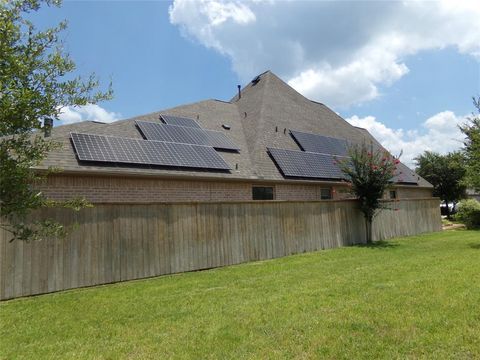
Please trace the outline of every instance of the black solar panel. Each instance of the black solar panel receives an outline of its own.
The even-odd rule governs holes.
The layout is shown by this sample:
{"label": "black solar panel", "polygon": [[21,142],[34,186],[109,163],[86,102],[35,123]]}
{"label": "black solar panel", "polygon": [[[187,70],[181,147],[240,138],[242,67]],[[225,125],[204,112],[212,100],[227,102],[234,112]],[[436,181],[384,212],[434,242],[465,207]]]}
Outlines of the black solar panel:
{"label": "black solar panel", "polygon": [[277,165],[280,169],[284,176],[289,177],[309,178],[328,179],[335,179],[340,180],[346,177],[335,163],[335,156],[317,153],[283,149],[267,148],[270,154]]}
{"label": "black solar panel", "polygon": [[216,151],[211,147],[187,144],[183,144],[155,141],[148,141],[139,139],[125,138],[76,133],[71,133],[71,137],[74,145],[75,150],[80,161],[90,161],[116,163],[153,165],[175,167],[182,167],[204,169],[227,170],[231,169],[228,165]]}
{"label": "black solar panel", "polygon": [[[397,166],[394,177],[392,178],[392,182],[397,183],[413,184],[417,184],[420,179],[418,175],[412,170],[402,163],[399,163]],[[378,152],[385,152],[389,153],[386,149],[377,144],[372,144],[373,148],[373,151]]]}
{"label": "black solar panel", "polygon": [[347,141],[343,139],[334,138],[315,134],[291,130],[290,132],[303,151],[306,151],[326,154],[330,154],[342,156],[346,156],[348,152],[347,145]]}
{"label": "black solar panel", "polygon": [[[333,179],[340,180],[347,178],[335,163],[337,158],[340,159],[345,158],[340,156],[293,150],[267,148],[270,154],[282,173],[286,177],[310,178],[319,179]],[[405,165],[401,163],[397,167],[396,175],[391,179],[394,183],[417,184],[419,179],[417,174],[411,170]]]}
{"label": "black solar panel", "polygon": [[160,115],[161,120],[166,124],[179,126],[183,126],[197,128],[201,128],[201,127],[195,120],[188,118],[175,116],[167,115],[162,115],[164,114]]}
{"label": "black solar panel", "polygon": [[191,144],[209,146],[216,148],[214,149],[234,150],[238,151],[239,149],[223,132],[188,127],[140,121],[136,121],[136,123],[142,133],[147,140],[152,140]]}
{"label": "black solar panel", "polygon": [[398,163],[396,173],[392,180],[393,180],[393,182],[399,183],[418,184],[419,178],[419,176],[413,171],[405,165],[402,163]]}

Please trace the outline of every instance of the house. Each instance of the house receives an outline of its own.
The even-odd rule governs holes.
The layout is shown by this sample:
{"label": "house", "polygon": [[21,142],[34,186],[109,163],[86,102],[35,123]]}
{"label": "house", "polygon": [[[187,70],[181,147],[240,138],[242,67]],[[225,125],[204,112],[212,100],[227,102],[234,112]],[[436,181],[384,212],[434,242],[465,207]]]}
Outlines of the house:
{"label": "house", "polygon": [[474,200],[480,201],[480,192],[475,190],[476,189],[467,189],[466,192],[467,198],[472,199],[476,199]]}
{"label": "house", "polygon": [[[55,219],[70,230],[65,238],[49,237],[41,241],[11,241],[11,234],[0,228],[0,300],[68,289],[223,266],[360,243],[365,241],[365,222],[355,201],[326,201],[348,197],[346,180],[334,162],[337,157],[345,156],[348,143],[370,142],[375,146],[380,146],[366,130],[353,127],[326,106],[303,97],[271,72],[265,72],[257,77],[229,101],[207,100],[108,124],[89,121],[46,129],[45,134],[64,146],[50,153],[37,170],[41,172],[50,167],[62,168],[36,185],[48,198],[59,200],[82,196],[96,205],[77,212],[66,211],[62,208],[46,208],[31,214],[31,220]],[[382,211],[374,221],[374,239],[379,240],[440,230],[439,200],[432,197],[432,185],[401,164],[385,197],[398,198],[391,211]]]}
{"label": "house", "polygon": [[[372,142],[380,146],[366,130],[352,126],[327,106],[304,97],[269,70],[253,79],[229,101],[207,100],[107,124],[89,121],[52,128],[51,138],[63,143],[63,147],[51,153],[37,169],[41,171],[51,166],[63,169],[37,186],[48,197],[59,201],[80,195],[94,203],[276,200],[309,200],[338,199],[348,196],[346,183],[333,164],[335,157],[345,155],[346,143]],[[396,198],[431,198],[433,186],[402,164],[400,171],[386,197]],[[152,160],[151,156],[168,153],[170,157]],[[154,140],[164,140],[160,144]]]}

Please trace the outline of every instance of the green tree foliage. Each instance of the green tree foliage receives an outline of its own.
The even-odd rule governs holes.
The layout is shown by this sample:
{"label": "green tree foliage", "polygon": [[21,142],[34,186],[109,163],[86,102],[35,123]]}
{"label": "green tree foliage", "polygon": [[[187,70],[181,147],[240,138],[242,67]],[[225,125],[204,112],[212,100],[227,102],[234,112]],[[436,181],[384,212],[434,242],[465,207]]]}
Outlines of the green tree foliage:
{"label": "green tree foliage", "polygon": [[437,196],[447,204],[447,215],[450,219],[450,212],[448,205],[450,202],[456,204],[459,200],[465,197],[466,187],[464,180],[466,175],[465,158],[461,152],[455,152],[443,155],[433,152],[427,151],[415,158],[416,164],[416,172],[428,181],[434,186],[434,196]]}
{"label": "green tree foliage", "polygon": [[466,135],[465,147],[464,151],[467,159],[467,180],[469,185],[478,191],[480,191],[480,96],[477,99],[473,98],[473,102],[477,113],[473,113],[466,124],[460,126],[461,131]]}
{"label": "green tree foliage", "polygon": [[474,199],[466,199],[459,202],[457,215],[455,215],[455,219],[465,224],[467,228],[471,229],[480,228],[480,202]]}
{"label": "green tree foliage", "polygon": [[0,214],[3,226],[13,233],[15,238],[27,240],[62,231],[61,225],[49,220],[33,224],[25,222],[32,210],[48,206],[64,206],[76,208],[83,205],[82,201],[73,199],[61,204],[49,201],[40,193],[36,191],[32,185],[41,179],[40,175],[32,170],[54,148],[59,145],[42,137],[42,124],[47,120],[57,119],[64,106],[78,106],[96,102],[110,98],[112,93],[111,88],[104,92],[95,91],[99,84],[93,73],[87,79],[71,76],[76,66],[69,56],[64,52],[59,35],[66,27],[66,23],[62,21],[58,26],[42,31],[37,30],[31,21],[26,19],[29,14],[38,10],[41,5],[59,6],[61,2],[53,0],[18,0],[10,1],[0,0],[0,196]]}
{"label": "green tree foliage", "polygon": [[366,231],[366,240],[369,245],[372,241],[372,223],[375,216],[381,209],[385,208],[381,200],[386,189],[388,188],[395,173],[399,160],[391,155],[386,151],[371,145],[364,144],[359,146],[354,146],[349,149],[349,158],[342,159],[337,161],[340,168],[345,174],[351,185],[351,192],[358,200],[359,205],[365,219]]}

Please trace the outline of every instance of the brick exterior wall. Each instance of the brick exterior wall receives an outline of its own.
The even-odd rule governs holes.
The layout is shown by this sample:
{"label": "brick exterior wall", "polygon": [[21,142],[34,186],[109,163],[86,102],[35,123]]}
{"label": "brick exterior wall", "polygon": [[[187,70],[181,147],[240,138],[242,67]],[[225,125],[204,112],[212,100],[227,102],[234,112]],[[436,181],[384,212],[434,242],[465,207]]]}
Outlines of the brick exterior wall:
{"label": "brick exterior wall", "polygon": [[[195,201],[247,201],[252,200],[252,186],[270,186],[274,187],[275,200],[294,200],[299,201],[320,200],[321,188],[330,188],[328,186],[301,184],[266,184],[242,182],[200,181],[172,180],[137,178],[73,176],[49,176],[45,182],[35,185],[39,190],[50,199],[57,200],[65,200],[74,197],[84,197],[92,203],[133,202],[172,202]],[[416,189],[398,188],[397,193],[399,198],[426,197],[431,197],[431,191],[427,189]],[[340,199],[351,196],[346,192],[346,187],[331,188],[333,199]]]}

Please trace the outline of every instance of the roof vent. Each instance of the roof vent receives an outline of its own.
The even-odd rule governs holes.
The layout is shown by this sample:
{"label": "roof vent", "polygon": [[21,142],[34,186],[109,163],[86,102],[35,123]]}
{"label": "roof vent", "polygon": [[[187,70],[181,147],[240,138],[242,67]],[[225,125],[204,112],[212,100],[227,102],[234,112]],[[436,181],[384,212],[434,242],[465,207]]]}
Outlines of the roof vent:
{"label": "roof vent", "polygon": [[222,127],[226,130],[230,130],[231,129],[230,125],[226,124],[222,124]]}
{"label": "roof vent", "polygon": [[260,75],[257,76],[251,81],[252,85],[253,86],[257,84],[260,80]]}
{"label": "roof vent", "polygon": [[44,121],[44,137],[46,138],[51,136],[51,130],[53,126],[53,119],[49,118],[45,118]]}

